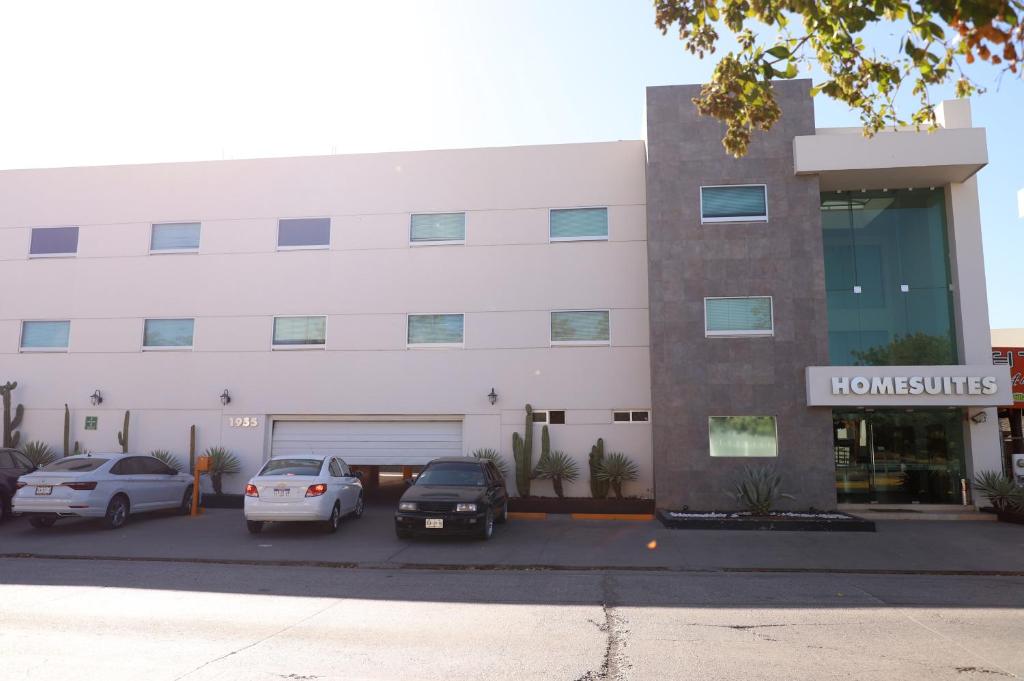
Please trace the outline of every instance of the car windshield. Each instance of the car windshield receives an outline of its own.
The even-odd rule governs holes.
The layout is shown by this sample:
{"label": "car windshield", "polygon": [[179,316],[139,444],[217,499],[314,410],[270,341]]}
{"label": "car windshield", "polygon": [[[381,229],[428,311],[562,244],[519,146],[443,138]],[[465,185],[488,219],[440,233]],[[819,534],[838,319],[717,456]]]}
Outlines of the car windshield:
{"label": "car windshield", "polygon": [[485,486],[485,480],[483,472],[479,466],[474,464],[448,463],[438,463],[429,466],[421,472],[416,482],[417,485],[469,486]]}
{"label": "car windshield", "polygon": [[268,461],[259,475],[262,476],[317,476],[322,468],[323,459],[273,459]]}
{"label": "car windshield", "polygon": [[107,458],[91,458],[73,459],[61,459],[49,464],[45,465],[41,470],[48,472],[85,472],[92,471],[97,469],[108,461]]}

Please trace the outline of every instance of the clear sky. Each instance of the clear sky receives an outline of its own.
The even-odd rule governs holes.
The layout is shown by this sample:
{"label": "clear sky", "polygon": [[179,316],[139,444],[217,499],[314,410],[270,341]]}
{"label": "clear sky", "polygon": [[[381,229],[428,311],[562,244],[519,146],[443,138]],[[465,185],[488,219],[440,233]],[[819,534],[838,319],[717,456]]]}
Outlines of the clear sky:
{"label": "clear sky", "polygon": [[[0,112],[0,168],[16,168],[590,141],[640,138],[645,86],[705,81],[713,66],[687,54],[675,36],[664,37],[654,28],[652,4],[645,0],[367,0],[236,2],[178,0],[163,2],[6,2],[0,5],[0,75],[5,104]],[[974,124],[988,128],[990,163],[979,175],[992,326],[1024,327],[1018,268],[1023,221],[1017,217],[1016,193],[1024,184],[1021,118],[1024,113],[1024,83],[1005,77],[996,92],[993,72],[979,71],[993,88],[974,102]],[[858,125],[857,115],[821,97],[815,110],[819,126]],[[893,39],[880,32],[878,42]]]}

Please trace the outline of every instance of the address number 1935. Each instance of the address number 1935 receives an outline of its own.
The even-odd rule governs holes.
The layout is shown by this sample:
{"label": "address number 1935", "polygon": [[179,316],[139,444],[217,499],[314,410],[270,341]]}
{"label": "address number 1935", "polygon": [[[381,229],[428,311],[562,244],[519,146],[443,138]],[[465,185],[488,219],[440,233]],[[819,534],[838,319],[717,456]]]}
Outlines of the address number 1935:
{"label": "address number 1935", "polygon": [[243,428],[254,427],[259,427],[259,417],[251,416],[253,417],[247,416],[243,417],[228,417],[228,425],[231,427],[239,427]]}

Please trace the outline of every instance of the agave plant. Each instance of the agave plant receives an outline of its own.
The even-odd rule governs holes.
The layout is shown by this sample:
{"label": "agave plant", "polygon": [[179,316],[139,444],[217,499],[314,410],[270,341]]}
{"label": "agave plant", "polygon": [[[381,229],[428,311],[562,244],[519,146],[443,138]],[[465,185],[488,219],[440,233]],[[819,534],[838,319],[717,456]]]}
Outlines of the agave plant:
{"label": "agave plant", "polygon": [[149,455],[159,460],[171,468],[180,471],[182,470],[182,465],[179,459],[166,450],[158,450],[150,451]]}
{"label": "agave plant", "polygon": [[754,515],[767,515],[775,504],[781,499],[795,499],[792,495],[780,491],[781,477],[773,467],[767,466],[758,467],[746,466],[732,496],[743,506]]}
{"label": "agave plant", "polygon": [[551,479],[557,498],[563,498],[563,482],[575,482],[579,477],[579,468],[577,463],[568,455],[564,451],[554,450],[540,460],[534,472],[534,477],[540,479]]}
{"label": "agave plant", "polygon": [[472,451],[472,456],[476,458],[493,462],[504,479],[507,478],[509,474],[508,466],[506,462],[500,455],[498,451],[488,448],[483,448]]}
{"label": "agave plant", "polygon": [[45,443],[41,441],[30,441],[21,447],[21,451],[36,467],[41,467],[54,461],[57,459],[55,452]]}
{"label": "agave plant", "polygon": [[1024,489],[1011,478],[1006,476],[999,472],[989,470],[978,472],[973,481],[974,489],[982,496],[986,498],[997,511],[1004,511],[1015,508],[1024,508]]}
{"label": "agave plant", "polygon": [[619,452],[611,452],[605,455],[596,472],[595,479],[602,481],[607,481],[611,487],[616,499],[623,499],[622,487],[625,482],[636,480],[639,476],[639,467],[626,454]]}
{"label": "agave plant", "polygon": [[205,451],[203,455],[209,457],[209,472],[212,485],[215,493],[222,494],[222,476],[226,474],[237,474],[240,470],[240,464],[238,459],[230,451],[223,447],[210,447]]}

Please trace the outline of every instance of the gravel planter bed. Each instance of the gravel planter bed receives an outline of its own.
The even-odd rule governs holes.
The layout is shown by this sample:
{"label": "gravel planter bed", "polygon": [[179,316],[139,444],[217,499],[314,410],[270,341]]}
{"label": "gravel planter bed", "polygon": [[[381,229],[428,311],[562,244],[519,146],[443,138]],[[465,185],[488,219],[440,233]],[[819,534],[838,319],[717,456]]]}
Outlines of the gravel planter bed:
{"label": "gravel planter bed", "polygon": [[873,521],[868,520],[840,512],[823,512],[819,513],[799,512],[779,512],[765,516],[755,516],[747,512],[715,512],[675,511],[659,509],[656,516],[667,528],[676,529],[717,530],[750,530],[874,532],[876,528]]}
{"label": "gravel planter bed", "polygon": [[595,499],[590,497],[572,498],[542,497],[530,497],[524,498],[514,497],[509,499],[509,510],[513,512],[534,512],[562,514],[575,513],[642,514],[653,514],[655,510],[654,500],[640,499]]}

